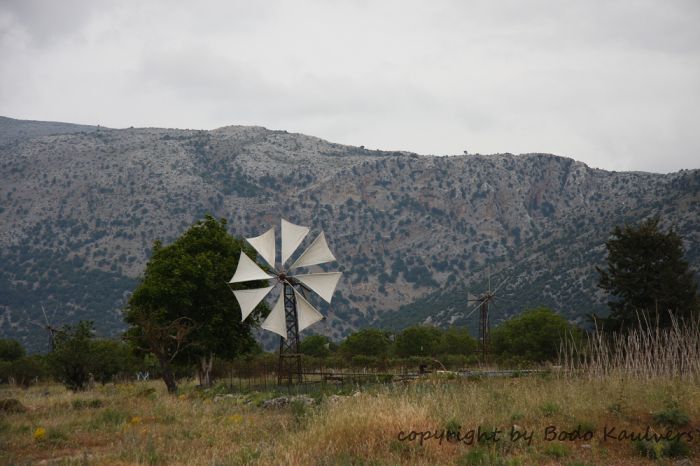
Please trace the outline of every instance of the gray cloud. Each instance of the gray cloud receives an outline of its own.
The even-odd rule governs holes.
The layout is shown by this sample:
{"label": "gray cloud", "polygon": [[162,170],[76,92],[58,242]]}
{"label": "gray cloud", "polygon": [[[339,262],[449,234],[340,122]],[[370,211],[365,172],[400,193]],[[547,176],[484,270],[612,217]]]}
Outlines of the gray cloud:
{"label": "gray cloud", "polygon": [[436,154],[511,152],[553,152],[608,169],[669,172],[682,168],[698,168],[700,140],[695,121],[700,121],[700,36],[700,3],[694,0],[658,1],[448,1],[320,1],[216,2],[155,1],[134,3],[77,1],[49,2],[11,0],[0,4],[0,55],[4,64],[0,80],[0,114],[19,118],[48,119],[114,126],[158,126],[211,128],[231,124],[253,124],[306,133],[342,143]]}

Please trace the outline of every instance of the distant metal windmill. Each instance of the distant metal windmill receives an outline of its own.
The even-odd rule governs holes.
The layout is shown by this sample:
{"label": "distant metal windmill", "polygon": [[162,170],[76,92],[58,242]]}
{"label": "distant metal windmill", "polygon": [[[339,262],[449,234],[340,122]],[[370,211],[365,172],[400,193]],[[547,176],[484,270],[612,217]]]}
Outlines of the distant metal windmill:
{"label": "distant metal windmill", "polygon": [[465,320],[469,319],[474,312],[479,308],[479,346],[478,351],[480,355],[480,359],[482,364],[486,363],[490,349],[490,320],[489,305],[495,305],[494,300],[497,292],[507,281],[508,277],[503,280],[495,289],[491,290],[491,276],[489,270],[488,283],[488,290],[476,298],[466,300],[469,302],[475,302],[478,304],[466,315]]}
{"label": "distant metal windmill", "polygon": [[48,317],[43,305],[41,305],[42,312],[45,320],[45,328],[48,333],[49,338],[48,341],[48,351],[53,353],[55,346],[55,335],[59,330],[52,326],[49,321]]}

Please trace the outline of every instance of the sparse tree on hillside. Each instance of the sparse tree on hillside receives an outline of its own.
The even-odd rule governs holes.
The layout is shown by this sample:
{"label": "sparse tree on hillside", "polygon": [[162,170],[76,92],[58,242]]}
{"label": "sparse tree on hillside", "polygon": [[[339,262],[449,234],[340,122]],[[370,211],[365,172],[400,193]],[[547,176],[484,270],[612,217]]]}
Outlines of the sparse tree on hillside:
{"label": "sparse tree on hillside", "polygon": [[610,294],[613,299],[608,303],[611,311],[609,318],[603,320],[605,330],[617,330],[638,326],[638,318],[655,325],[657,321],[662,328],[671,324],[670,312],[677,318],[688,319],[700,312],[700,301],[698,297],[697,284],[693,273],[684,259],[684,252],[681,238],[672,228],[665,232],[660,229],[658,216],[644,221],[638,225],[615,226],[612,237],[606,244],[608,254],[606,270],[597,268],[600,275],[599,286]]}

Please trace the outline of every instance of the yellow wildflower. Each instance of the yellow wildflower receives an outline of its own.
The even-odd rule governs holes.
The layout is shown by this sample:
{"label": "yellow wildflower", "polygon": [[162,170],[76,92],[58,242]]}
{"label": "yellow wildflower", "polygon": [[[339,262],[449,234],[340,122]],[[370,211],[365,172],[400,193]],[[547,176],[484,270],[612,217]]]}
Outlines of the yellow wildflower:
{"label": "yellow wildflower", "polygon": [[46,434],[46,430],[43,427],[39,427],[34,431],[33,436],[36,441],[40,441],[44,439]]}
{"label": "yellow wildflower", "polygon": [[227,421],[232,424],[238,424],[242,422],[243,420],[243,416],[239,414],[235,414],[237,415],[232,415],[227,417]]}
{"label": "yellow wildflower", "polygon": [[129,424],[134,425],[140,424],[141,422],[141,417],[139,416],[134,416],[130,418],[129,423]]}

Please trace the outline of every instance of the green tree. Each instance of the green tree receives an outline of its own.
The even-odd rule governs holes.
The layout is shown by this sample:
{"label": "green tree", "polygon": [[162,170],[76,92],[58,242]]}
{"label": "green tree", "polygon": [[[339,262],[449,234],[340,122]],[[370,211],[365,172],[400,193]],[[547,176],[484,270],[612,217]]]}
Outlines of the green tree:
{"label": "green tree", "polygon": [[443,333],[436,327],[421,325],[416,325],[405,329],[396,336],[395,345],[396,354],[401,357],[422,356],[435,356],[440,352],[440,348],[443,337]]}
{"label": "green tree", "polygon": [[349,335],[340,345],[340,350],[344,356],[351,358],[358,355],[365,356],[369,356],[379,358],[384,358],[388,355],[391,344],[388,332],[376,329],[367,328]]}
{"label": "green tree", "polygon": [[91,353],[91,343],[93,327],[92,322],[82,321],[75,325],[64,325],[55,335],[54,349],[47,357],[51,369],[55,376],[69,389],[75,391],[83,390],[87,387],[94,360]]}
{"label": "green tree", "polygon": [[468,356],[475,353],[477,346],[476,340],[472,337],[467,328],[459,327],[451,327],[443,333],[442,340],[439,352],[443,354],[458,355]]}
{"label": "green tree", "polygon": [[120,376],[124,376],[133,377],[133,374],[138,370],[140,361],[133,352],[133,348],[121,341],[109,340],[104,339],[92,341],[90,349],[93,362],[91,371],[94,376],[95,380],[103,384],[111,381]]}
{"label": "green tree", "polygon": [[[157,240],[154,245],[153,253],[146,267],[144,278],[130,297],[125,313],[125,320],[131,326],[125,336],[145,351],[151,353],[158,359],[163,379],[171,394],[177,390],[173,367],[179,364],[196,364],[201,385],[210,385],[209,376],[215,354],[225,358],[232,358],[255,348],[255,341],[250,332],[268,308],[263,304],[242,323],[240,309],[226,284],[234,272],[242,249],[252,258],[256,257],[255,251],[227,232],[225,219],[217,220],[207,214],[204,220],[199,221],[169,246],[164,246]],[[236,285],[240,288],[258,288],[266,286],[266,280]]]}
{"label": "green tree", "polygon": [[552,361],[557,358],[562,338],[570,332],[578,335],[578,330],[571,326],[568,321],[547,307],[528,310],[496,327],[491,333],[491,345],[493,353],[502,358],[516,358],[528,361],[537,362]]}
{"label": "green tree", "polygon": [[19,358],[12,361],[0,361],[0,381],[5,382],[11,379],[19,386],[27,387],[31,385],[37,380],[45,377],[48,373],[46,362],[46,357],[42,355],[31,355]]}
{"label": "green tree", "polygon": [[657,321],[662,328],[671,324],[670,312],[677,318],[687,319],[697,314],[700,309],[696,280],[685,259],[681,237],[672,228],[665,232],[659,228],[659,217],[653,217],[637,225],[616,226],[612,232],[612,237],[606,242],[607,254],[607,269],[597,268],[600,276],[598,285],[614,298],[609,301],[610,317],[603,320],[605,330],[618,330],[632,326],[637,326],[639,318],[653,324]]}
{"label": "green tree", "polygon": [[14,361],[24,357],[26,353],[24,348],[18,341],[11,339],[0,339],[0,361]]}
{"label": "green tree", "polygon": [[[93,338],[93,323],[88,321],[82,321],[75,325],[66,325],[56,332],[54,350],[46,356],[47,363],[52,373],[70,389],[75,391],[84,390],[92,380],[104,383],[111,381],[118,375],[124,375],[131,376],[138,366],[139,362],[130,346],[120,341]],[[30,370],[23,371],[26,377],[39,371],[41,361],[33,361]],[[24,361],[29,358],[23,358],[19,361]]]}
{"label": "green tree", "polygon": [[331,352],[331,343],[328,337],[321,335],[312,335],[303,339],[300,344],[300,350],[302,354],[321,358],[325,358],[329,356]]}

